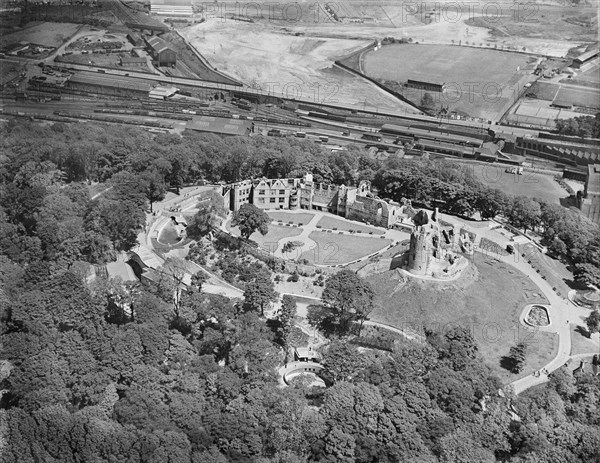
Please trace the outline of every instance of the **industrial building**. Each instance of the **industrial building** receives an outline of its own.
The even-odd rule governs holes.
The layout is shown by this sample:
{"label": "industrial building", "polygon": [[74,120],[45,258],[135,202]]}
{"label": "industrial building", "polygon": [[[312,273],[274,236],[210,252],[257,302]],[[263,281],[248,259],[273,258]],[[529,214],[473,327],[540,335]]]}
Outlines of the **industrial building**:
{"label": "industrial building", "polygon": [[588,169],[584,192],[584,196],[580,206],[582,213],[588,217],[592,221],[597,224],[600,224],[600,164],[593,164],[588,165]]}
{"label": "industrial building", "polygon": [[144,41],[144,40],[140,34],[135,32],[130,32],[127,36],[128,41],[135,47],[143,47],[145,42]]}
{"label": "industrial building", "polygon": [[593,49],[580,55],[574,59],[571,68],[581,69],[589,64],[595,60],[599,55],[599,49]]}
{"label": "industrial building", "polygon": [[151,7],[150,12],[155,15],[175,17],[193,17],[193,9],[190,0],[151,0]]}
{"label": "industrial building", "polygon": [[147,96],[152,88],[151,83],[121,76],[83,71],[74,74],[67,82],[68,87],[76,90],[94,92],[107,95],[122,96],[136,95],[137,96]]}
{"label": "industrial building", "polygon": [[445,88],[446,84],[445,83],[428,81],[424,81],[412,79],[408,79],[406,86],[412,88],[436,92],[443,92]]}
{"label": "industrial building", "polygon": [[552,140],[539,138],[517,137],[516,144],[514,149],[516,154],[543,158],[557,163],[569,165],[585,165],[594,164],[600,162],[600,147],[581,143],[570,142],[559,140]]}
{"label": "industrial building", "polygon": [[154,36],[147,39],[146,42],[148,46],[148,50],[152,56],[153,60],[157,62],[159,66],[174,66],[176,63],[176,51],[172,49],[168,42],[161,38],[156,36]]}
{"label": "industrial building", "polygon": [[195,116],[192,121],[187,122],[186,129],[202,132],[214,133],[224,135],[236,135],[240,136],[249,134],[251,129],[251,122],[247,120],[222,118],[206,116]]}
{"label": "industrial building", "polygon": [[121,66],[129,68],[147,68],[147,62],[146,58],[140,57],[125,56],[120,58],[120,62]]}

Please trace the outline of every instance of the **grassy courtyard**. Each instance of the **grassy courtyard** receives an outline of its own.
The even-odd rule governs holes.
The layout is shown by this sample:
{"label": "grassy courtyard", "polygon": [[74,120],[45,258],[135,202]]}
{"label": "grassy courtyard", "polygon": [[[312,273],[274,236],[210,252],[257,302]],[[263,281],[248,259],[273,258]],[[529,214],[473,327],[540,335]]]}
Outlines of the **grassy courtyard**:
{"label": "grassy courtyard", "polygon": [[383,230],[359,224],[358,222],[349,222],[332,217],[328,216],[323,216],[319,221],[317,225],[322,227],[324,229],[336,229],[342,231],[352,231],[350,230],[359,231],[362,233],[371,233],[380,235],[385,234]]}
{"label": "grassy courtyard", "polygon": [[[297,236],[303,232],[302,228],[282,226],[270,224],[269,227],[269,232],[264,236],[258,232],[253,233],[250,237],[250,239],[258,244],[263,249],[273,252],[277,248],[279,240],[289,237]],[[229,226],[229,231],[236,236],[240,236],[240,232],[238,227],[233,227]]]}
{"label": "grassy courtyard", "polygon": [[[472,331],[483,357],[503,381],[510,382],[543,367],[554,357],[558,346],[558,338],[555,334],[529,330],[520,324],[519,317],[525,305],[535,302],[547,302],[537,287],[522,273],[508,265],[476,253],[475,264],[470,266],[458,280],[451,282],[436,282],[410,278],[393,271],[369,277],[368,281],[373,285],[377,295],[376,307],[370,319],[401,328],[405,327],[416,329],[424,325],[439,329],[458,325],[467,327]],[[521,375],[513,375],[501,366],[502,357],[507,355],[511,346],[520,341],[527,341],[530,345],[525,367]]]}
{"label": "grassy courtyard", "polygon": [[285,223],[293,222],[295,224],[300,224],[304,225],[308,223],[315,215],[311,213],[294,213],[279,211],[268,211],[267,213],[273,221],[281,221]]}
{"label": "grassy courtyard", "polygon": [[316,244],[315,248],[305,252],[299,258],[306,259],[311,263],[319,265],[335,265],[344,264],[360,258],[380,250],[390,244],[392,240],[369,237],[332,233],[328,233],[320,231],[310,233],[309,238],[313,240]]}

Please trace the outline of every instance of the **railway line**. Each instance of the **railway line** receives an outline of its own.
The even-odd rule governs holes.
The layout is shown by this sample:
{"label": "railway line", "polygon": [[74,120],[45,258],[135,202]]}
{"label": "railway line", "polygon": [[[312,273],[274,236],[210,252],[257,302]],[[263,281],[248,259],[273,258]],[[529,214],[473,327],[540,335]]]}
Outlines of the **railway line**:
{"label": "railway line", "polygon": [[[217,92],[227,92],[238,95],[244,95],[250,100],[257,100],[261,98],[273,100],[279,100],[318,106],[327,112],[327,109],[348,111],[352,114],[363,114],[390,119],[390,123],[394,120],[401,120],[419,122],[425,122],[442,125],[448,128],[455,127],[479,129],[492,129],[497,132],[508,133],[520,135],[538,136],[539,131],[525,128],[503,126],[495,124],[459,120],[443,121],[436,117],[416,114],[410,114],[403,112],[381,111],[377,108],[368,108],[358,109],[352,106],[340,104],[332,105],[309,99],[291,99],[282,92],[270,91],[264,91],[248,87],[168,76],[143,73],[131,70],[123,71],[115,69],[102,69],[104,75],[112,75],[127,78],[130,82],[129,86],[135,88],[135,82],[148,81],[158,82],[164,85],[177,85],[207,89]],[[54,66],[67,70],[86,71],[99,71],[97,67],[67,63],[54,63]]]}

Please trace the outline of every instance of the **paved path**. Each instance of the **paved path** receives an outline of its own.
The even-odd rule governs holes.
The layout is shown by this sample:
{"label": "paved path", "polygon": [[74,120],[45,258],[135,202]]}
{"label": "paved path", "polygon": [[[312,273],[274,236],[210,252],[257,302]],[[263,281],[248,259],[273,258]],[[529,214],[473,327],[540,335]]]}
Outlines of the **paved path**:
{"label": "paved path", "polygon": [[[552,325],[542,331],[553,332],[558,335],[559,342],[557,354],[544,368],[550,373],[564,365],[571,357],[571,325],[577,317],[573,313],[573,305],[569,305],[568,300],[556,294],[551,285],[536,272],[521,254],[524,248],[499,232],[489,227],[480,228],[470,227],[468,223],[455,217],[444,214],[440,214],[441,219],[450,223],[463,225],[465,229],[477,233],[476,246],[478,246],[484,237],[504,248],[509,244],[514,245],[515,251],[513,255],[503,255],[495,254],[494,257],[499,261],[510,265],[525,274],[541,291],[549,302],[548,310]],[[531,375],[512,382],[508,385],[518,394],[533,386],[544,383],[549,380],[545,374],[538,377]]]}
{"label": "paved path", "polygon": [[[323,217],[332,217],[349,225],[365,225],[359,222],[350,220],[340,216],[325,212],[311,210],[310,213],[314,215],[308,223],[302,225],[302,234],[291,237],[286,237],[279,240],[277,248],[273,254],[276,257],[282,258],[286,260],[296,260],[305,252],[323,252],[327,253],[327,250],[319,250],[316,242],[308,236],[314,232],[324,232],[322,228],[317,228],[317,225]],[[335,243],[335,236],[341,234],[357,236],[367,239],[378,239],[382,236],[394,243],[403,241],[409,239],[410,235],[405,231],[368,225],[369,227],[384,233],[381,235],[372,236],[364,233],[351,233],[348,231],[340,230],[331,235],[331,241]],[[344,262],[341,266],[366,260],[375,255],[387,250],[388,246],[383,246],[380,250],[350,262]],[[287,253],[282,252],[283,246],[288,242],[293,242],[300,241],[303,245]],[[284,212],[291,214],[306,214],[307,210],[285,210]],[[325,265],[314,264],[317,266],[329,266]]]}
{"label": "paved path", "polygon": [[[182,188],[179,196],[170,194],[166,199],[155,204],[155,209],[156,215],[147,214],[147,224],[150,223],[150,227],[146,226],[146,231],[141,232],[138,236],[138,243],[144,243],[149,250],[155,254],[151,238],[155,233],[157,237],[159,231],[170,219],[170,215],[159,215],[161,210],[170,210],[176,208],[183,210],[195,207],[197,201],[196,195],[212,187],[202,186],[204,187],[192,187]],[[188,265],[195,273],[199,271],[204,273],[208,276],[208,280],[202,285],[202,290],[207,293],[222,295],[231,298],[243,298],[243,291],[227,282],[204,268],[190,261]],[[189,277],[191,278],[192,272],[190,270]]]}

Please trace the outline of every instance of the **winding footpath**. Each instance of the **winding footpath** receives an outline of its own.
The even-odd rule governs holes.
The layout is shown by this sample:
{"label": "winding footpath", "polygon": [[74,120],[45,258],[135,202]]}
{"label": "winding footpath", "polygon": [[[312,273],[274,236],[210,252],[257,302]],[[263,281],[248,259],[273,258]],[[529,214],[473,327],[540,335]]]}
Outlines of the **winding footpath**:
{"label": "winding footpath", "polygon": [[[566,364],[570,360],[592,356],[594,352],[587,354],[571,356],[572,341],[571,336],[571,322],[574,321],[574,316],[569,305],[568,300],[558,295],[551,286],[527,261],[522,255],[524,248],[497,231],[489,227],[475,228],[471,227],[466,223],[455,217],[440,213],[440,219],[453,224],[461,225],[467,230],[473,231],[477,236],[474,247],[479,247],[482,238],[486,238],[505,249],[508,244],[514,245],[515,251],[512,255],[497,255],[493,256],[499,261],[512,266],[527,276],[540,290],[548,301],[548,304],[542,304],[548,308],[551,325],[547,327],[539,327],[540,331],[550,332],[558,334],[558,350],[556,356],[542,368],[550,373]],[[513,390],[516,395],[531,387],[548,382],[548,375],[534,376],[530,375],[511,382],[507,386]],[[527,326],[523,320],[525,313],[520,316],[520,322],[523,326]]]}
{"label": "winding footpath", "polygon": [[[569,361],[589,357],[595,353],[571,355],[571,322],[582,317],[570,310],[569,301],[557,294],[551,286],[527,261],[522,255],[524,247],[493,228],[499,224],[495,222],[489,222],[488,226],[474,227],[455,217],[440,213],[440,219],[476,234],[474,249],[479,248],[483,237],[505,249],[508,243],[515,248],[515,253],[508,255],[497,254],[493,256],[497,261],[511,266],[526,275],[539,289],[548,301],[547,308],[551,323],[550,326],[537,328],[541,331],[558,334],[558,350],[555,357],[543,367],[549,374],[564,365]],[[313,231],[320,230],[316,227],[321,218],[331,215],[318,211],[310,211],[313,216],[310,221],[302,226],[302,232],[298,235],[280,239],[273,256],[287,259],[294,258],[305,252],[314,250],[317,245],[309,236]],[[158,210],[180,213],[194,206],[196,195],[207,188],[193,188],[178,197],[167,200],[157,204]],[[238,298],[243,297],[243,291],[231,285],[198,265],[196,271],[202,271],[210,277],[204,286],[205,292]],[[511,388],[516,395],[531,387],[548,382],[548,377],[545,373],[536,377],[532,374],[507,384],[507,388]],[[140,242],[146,243],[147,247],[153,252],[151,235],[158,232],[158,228],[165,224],[163,217],[154,218],[149,216],[150,230],[140,234]],[[366,325],[376,326],[393,331],[410,339],[417,340],[414,333],[408,333],[397,328],[373,321],[367,320]],[[385,230],[383,236],[396,242],[408,239],[408,232],[399,230]],[[282,254],[284,244],[291,241],[300,241],[304,244],[290,253]],[[300,322],[297,326],[306,333],[314,337],[315,345],[319,345],[325,341]],[[308,302],[298,302],[298,315],[306,320]],[[527,326],[523,320],[526,314],[524,309],[519,321],[523,326]],[[222,229],[228,232],[226,225],[231,216],[222,223]],[[334,218],[350,223],[357,223],[337,216]],[[286,211],[286,213],[306,213],[306,211]],[[308,298],[304,295],[290,294],[300,298]],[[274,308],[273,315],[277,312]]]}

